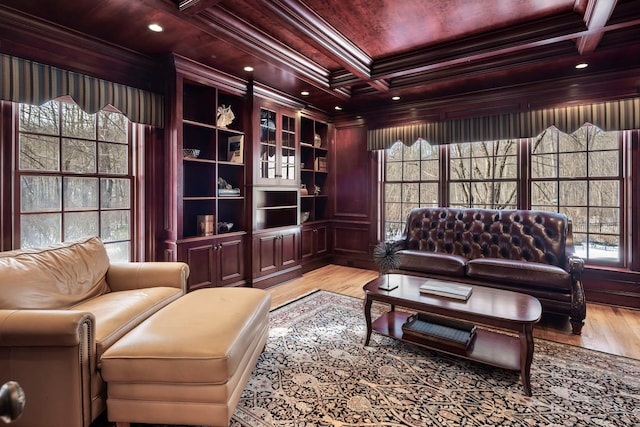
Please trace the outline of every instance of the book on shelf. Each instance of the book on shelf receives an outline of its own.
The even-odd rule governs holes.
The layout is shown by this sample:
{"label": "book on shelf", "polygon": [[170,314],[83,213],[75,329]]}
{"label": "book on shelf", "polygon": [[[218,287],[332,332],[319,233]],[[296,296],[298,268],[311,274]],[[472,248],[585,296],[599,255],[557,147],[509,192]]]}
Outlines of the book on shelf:
{"label": "book on shelf", "polygon": [[468,300],[472,292],[472,286],[459,283],[446,281],[435,279],[427,279],[420,287],[420,293],[440,296],[458,299],[461,300]]}
{"label": "book on shelf", "polygon": [[458,348],[467,349],[475,334],[476,326],[471,323],[459,320],[430,315],[425,313],[416,313],[408,317],[406,322],[402,325],[403,334],[428,341]]}
{"label": "book on shelf", "polygon": [[315,170],[317,171],[321,171],[326,172],[327,170],[327,166],[326,157],[317,157],[315,160]]}
{"label": "book on shelf", "polygon": [[244,135],[239,135],[237,136],[230,136],[228,139],[228,156],[227,160],[233,163],[243,163],[243,153]]}

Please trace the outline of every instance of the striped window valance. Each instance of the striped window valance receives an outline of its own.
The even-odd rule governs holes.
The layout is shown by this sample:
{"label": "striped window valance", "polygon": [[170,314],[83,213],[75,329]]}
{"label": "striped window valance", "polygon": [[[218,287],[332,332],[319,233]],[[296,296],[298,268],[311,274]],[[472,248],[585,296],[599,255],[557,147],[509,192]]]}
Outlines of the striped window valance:
{"label": "striped window valance", "polygon": [[92,114],[110,104],[129,118],[132,122],[146,124],[161,128],[164,120],[164,103],[162,95],[73,72],[31,61],[7,55],[0,54],[0,99],[20,103],[39,105],[62,96],[69,96],[85,111]]}
{"label": "striped window valance", "polygon": [[499,115],[402,126],[369,130],[367,137],[369,150],[387,149],[398,140],[409,146],[421,138],[435,145],[442,144],[499,140],[535,137],[552,125],[566,133],[572,133],[586,123],[592,124],[605,131],[640,129],[640,98],[555,108]]}

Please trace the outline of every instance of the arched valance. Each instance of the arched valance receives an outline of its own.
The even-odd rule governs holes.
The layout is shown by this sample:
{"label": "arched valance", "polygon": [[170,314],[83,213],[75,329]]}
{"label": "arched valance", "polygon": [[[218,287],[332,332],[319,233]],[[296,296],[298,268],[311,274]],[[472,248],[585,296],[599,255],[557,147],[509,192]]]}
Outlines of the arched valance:
{"label": "arched valance", "polygon": [[62,96],[69,96],[85,111],[92,114],[109,105],[113,106],[125,115],[133,122],[151,125],[159,128],[163,127],[164,115],[164,105],[163,96],[155,93],[115,83],[31,61],[7,55],[0,54],[0,99],[20,103],[39,105]]}
{"label": "arched valance", "polygon": [[552,125],[566,133],[572,133],[586,123],[590,123],[605,131],[640,129],[640,98],[546,109],[490,116],[402,126],[369,130],[367,137],[369,150],[386,149],[399,140],[409,146],[419,139],[423,139],[433,144],[444,144],[535,137]]}

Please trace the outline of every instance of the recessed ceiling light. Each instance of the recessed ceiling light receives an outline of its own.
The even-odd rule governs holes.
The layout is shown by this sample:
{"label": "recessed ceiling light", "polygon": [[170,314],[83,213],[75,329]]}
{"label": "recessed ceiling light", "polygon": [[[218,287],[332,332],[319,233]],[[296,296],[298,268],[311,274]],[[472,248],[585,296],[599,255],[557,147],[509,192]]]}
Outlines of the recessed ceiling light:
{"label": "recessed ceiling light", "polygon": [[334,109],[338,111],[341,111],[342,109],[342,107],[340,106],[335,106]]}
{"label": "recessed ceiling light", "polygon": [[163,27],[156,23],[153,23],[148,25],[149,30],[156,32],[161,32],[163,31]]}
{"label": "recessed ceiling light", "polygon": [[400,97],[398,96],[393,96],[391,99],[395,101],[400,100]]}
{"label": "recessed ceiling light", "polygon": [[250,66],[245,66],[244,69],[244,71],[249,72],[255,71],[254,70],[254,68]]}
{"label": "recessed ceiling light", "polygon": [[308,96],[310,94],[309,91],[302,91],[301,94],[303,96]]}
{"label": "recessed ceiling light", "polygon": [[588,65],[587,63],[580,63],[575,66],[576,69],[583,69],[589,66]]}

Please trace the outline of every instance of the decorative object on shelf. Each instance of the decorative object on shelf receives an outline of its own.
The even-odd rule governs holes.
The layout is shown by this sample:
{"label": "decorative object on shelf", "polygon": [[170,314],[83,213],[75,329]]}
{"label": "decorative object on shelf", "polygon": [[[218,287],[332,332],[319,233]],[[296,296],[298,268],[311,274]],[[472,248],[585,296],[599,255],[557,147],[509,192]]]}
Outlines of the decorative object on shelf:
{"label": "decorative object on shelf", "polygon": [[231,106],[227,106],[223,104],[223,105],[219,106],[217,110],[217,126],[220,127],[225,128],[232,123],[235,118],[235,116],[231,109]]}
{"label": "decorative object on shelf", "polygon": [[197,218],[198,231],[198,235],[203,236],[210,236],[214,234],[215,215],[198,215]]}
{"label": "decorative object on shelf", "polygon": [[244,135],[238,135],[236,136],[232,136],[228,138],[228,155],[227,160],[233,163],[243,163],[243,155]]}
{"label": "decorative object on shelf", "polygon": [[321,187],[317,185],[314,185],[314,195],[316,196],[320,195],[321,191]]}
{"label": "decorative object on shelf", "polygon": [[326,157],[317,157],[315,160],[315,170],[318,171],[326,172],[327,170],[327,166]]}
{"label": "decorative object on shelf", "polygon": [[301,184],[300,193],[302,195],[308,195],[308,189],[307,189],[305,184]]}
{"label": "decorative object on shelf", "polygon": [[309,221],[308,220],[310,216],[310,212],[309,211],[305,211],[300,213],[300,222],[301,224],[307,221]]}
{"label": "decorative object on shelf", "polygon": [[240,195],[240,189],[238,188],[233,188],[233,186],[226,181],[223,177],[218,177],[218,195],[221,196],[236,196]]}
{"label": "decorative object on shelf", "polygon": [[314,147],[321,147],[322,143],[322,142],[321,138],[319,134],[315,133],[314,136]]}
{"label": "decorative object on shelf", "polygon": [[225,233],[231,231],[234,225],[234,223],[226,222],[220,222],[218,223],[217,224],[217,229],[219,233]]}
{"label": "decorative object on shelf", "polygon": [[231,184],[230,184],[222,177],[218,177],[218,182],[217,180],[218,188],[225,189],[229,189],[233,188]]}
{"label": "decorative object on shelf", "polygon": [[200,154],[200,150],[198,149],[193,149],[185,148],[181,151],[183,151],[183,158],[198,158]]}
{"label": "decorative object on shelf", "polygon": [[376,245],[373,251],[373,258],[378,266],[381,276],[386,274],[386,280],[378,287],[380,289],[389,291],[396,288],[399,285],[392,283],[389,279],[388,273],[393,270],[400,268],[400,260],[397,254],[400,248],[395,242],[386,242],[382,241]]}

